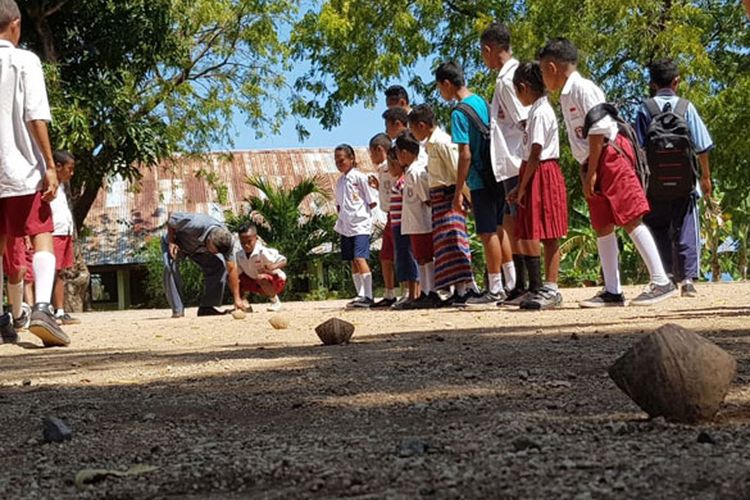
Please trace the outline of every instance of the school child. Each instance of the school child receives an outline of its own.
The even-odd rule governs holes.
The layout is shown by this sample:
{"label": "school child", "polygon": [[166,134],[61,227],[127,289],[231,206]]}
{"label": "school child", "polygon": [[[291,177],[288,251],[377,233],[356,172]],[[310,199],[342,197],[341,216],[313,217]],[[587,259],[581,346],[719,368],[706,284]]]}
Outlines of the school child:
{"label": "school child", "polygon": [[[681,286],[681,294],[685,297],[697,297],[694,281],[700,276],[700,232],[697,202],[700,195],[694,187],[699,180],[702,195],[710,197],[712,188],[709,155],[714,146],[706,126],[692,103],[678,96],[677,89],[680,82],[679,70],[675,62],[669,59],[662,59],[651,64],[649,68],[653,97],[645,101],[637,116],[636,129],[641,146],[647,151],[649,165],[652,173],[647,196],[652,211],[644,217],[644,222],[652,231],[665,268]],[[663,135],[668,135],[667,141],[671,144],[670,152],[666,154],[660,145]],[[675,137],[679,137],[679,145],[675,147]],[[668,178],[662,185],[661,180],[664,175]],[[676,253],[677,261],[672,261]]]}
{"label": "school child", "polygon": [[[33,274],[32,267],[33,256],[32,243],[28,237],[7,238],[5,253],[2,259],[3,270],[8,279],[7,286],[8,302],[11,307],[11,315],[13,319],[13,325],[16,330],[24,329],[29,326],[31,310],[29,303],[33,303],[33,289],[29,290],[28,284],[33,284]],[[31,301],[23,295],[30,295]]]}
{"label": "school child", "polygon": [[411,304],[418,299],[418,267],[413,253],[409,236],[402,234],[403,195],[405,183],[405,169],[398,159],[396,146],[388,151],[388,160],[389,172],[394,180],[389,203],[394,244],[395,248],[395,259],[397,278],[403,289],[407,292],[406,299],[396,302],[391,308],[397,310],[411,308]]}
{"label": "school child", "polygon": [[385,111],[382,115],[385,122],[385,131],[392,142],[403,132],[408,129],[408,113],[402,107],[391,107]]}
{"label": "school child", "polygon": [[[482,241],[488,273],[487,291],[478,297],[468,298],[466,305],[483,305],[494,304],[507,298],[503,289],[501,265],[501,247],[498,231],[502,229],[504,201],[484,179],[484,175],[494,176],[493,172],[486,172],[482,160],[482,150],[488,146],[480,130],[463,110],[454,109],[451,114],[451,133],[453,142],[459,145],[459,157],[455,192],[453,202],[453,211],[464,211],[465,198],[463,191],[466,185],[470,191],[472,208],[476,225],[476,230]],[[442,98],[447,101],[460,101],[459,106],[463,104],[469,107],[485,128],[489,127],[490,121],[488,106],[484,99],[470,92],[466,86],[462,69],[453,62],[448,62],[440,64],[435,72],[436,83]]]}
{"label": "school child", "polygon": [[649,205],[634,169],[635,155],[631,142],[618,132],[618,124],[608,115],[592,124],[586,136],[584,129],[586,115],[595,106],[606,101],[602,90],[589,80],[583,78],[577,70],[578,52],[574,44],[567,39],[559,38],[548,42],[540,51],[539,58],[545,86],[550,91],[561,90],[560,103],[573,155],[582,167],[583,192],[588,204],[592,225],[598,236],[597,245],[606,288],[595,296],[580,303],[582,307],[624,306],[625,302],[620,283],[618,245],[614,231],[616,226],[623,227],[633,241],[649,271],[650,283],[641,294],[631,301],[632,305],[653,305],[677,294],[676,288],[666,275],[653,237],[641,220],[649,211]]}
{"label": "school child", "polygon": [[[563,303],[557,284],[560,261],[559,239],[565,236],[568,228],[566,186],[559,162],[559,133],[556,115],[547,98],[546,91],[538,63],[522,63],[515,71],[513,81],[519,100],[526,106],[531,106],[523,137],[524,148],[523,161],[520,171],[520,185],[508,193],[509,201],[518,204],[518,214],[515,228],[520,252],[523,256],[529,279],[528,291],[520,302],[520,309],[540,310],[557,307]],[[545,267],[545,282],[541,276],[541,243],[544,247]]]}
{"label": "school child", "polygon": [[383,277],[386,290],[383,298],[373,304],[373,308],[386,308],[391,306],[397,301],[394,280],[394,246],[389,209],[393,180],[390,174],[387,159],[387,152],[391,146],[391,140],[385,133],[379,133],[370,140],[369,151],[371,162],[377,166],[377,175],[369,176],[370,185],[378,191],[380,209],[387,214],[387,221],[382,234],[382,244],[380,254],[380,260]]}
{"label": "school child", "polygon": [[405,131],[396,140],[397,153],[399,161],[406,169],[403,202],[403,208],[401,232],[405,235],[409,235],[413,252],[419,266],[419,282],[421,290],[420,298],[415,302],[411,303],[411,308],[433,308],[442,306],[442,301],[434,287],[435,270],[432,233],[432,215],[426,157],[420,154],[421,147],[419,142],[410,131]]}
{"label": "school child", "polygon": [[[0,16],[0,76],[0,98],[2,102],[15,104],[0,107],[0,155],[4,159],[0,167],[0,254],[4,254],[7,240],[14,237],[31,237],[35,251],[33,262],[36,299],[30,318],[29,331],[41,339],[45,346],[67,346],[71,341],[57,323],[49,309],[55,277],[55,260],[52,235],[53,225],[50,203],[57,195],[58,183],[47,128],[51,116],[41,62],[34,53],[18,48],[21,32],[21,16],[17,3],[11,0],[3,0]],[[10,313],[4,314],[2,303],[4,287],[0,286],[0,343],[12,343],[18,340]],[[3,272],[0,267],[0,284],[3,280]]]}
{"label": "school child", "polygon": [[[455,195],[458,159],[458,148],[452,141],[450,135],[437,126],[432,108],[427,103],[415,106],[409,115],[410,129],[418,141],[425,144],[432,213],[432,232],[435,261],[435,278],[434,289],[439,290],[447,290],[453,286],[455,291],[452,303],[463,304],[467,297],[467,292],[473,283],[470,246],[466,226],[465,212],[453,210],[453,200]],[[468,197],[468,189],[463,192]]]}
{"label": "school child", "polygon": [[366,175],[356,168],[356,160],[353,148],[346,143],[335,147],[335,160],[336,166],[341,175],[336,184],[335,193],[338,216],[334,229],[341,235],[341,248],[342,260],[351,262],[353,280],[358,296],[347,306],[358,308],[368,308],[373,304],[372,275],[368,264],[370,240],[372,229],[372,209],[376,207],[377,203]]}
{"label": "school child", "polygon": [[385,93],[387,109],[396,107],[401,108],[408,113],[411,111],[410,102],[408,93],[404,87],[400,85],[392,85],[386,89]]}
{"label": "school child", "polygon": [[73,246],[74,224],[72,213],[69,207],[65,187],[74,174],[75,160],[72,154],[67,151],[54,151],[53,156],[60,185],[57,196],[50,204],[54,224],[53,237],[57,273],[53,293],[53,306],[55,310],[55,319],[60,324],[66,325],[79,324],[80,320],[70,316],[70,314],[64,311],[65,287],[63,272],[74,266],[74,253]]}
{"label": "school child", "polygon": [[[519,170],[524,150],[523,140],[525,123],[528,116],[529,109],[520,102],[516,94],[513,83],[513,76],[520,63],[513,57],[510,31],[503,23],[495,22],[488,26],[481,36],[482,57],[485,65],[490,69],[498,72],[491,107],[490,129],[491,133],[491,156],[496,179],[502,183],[506,195],[519,185]],[[515,226],[517,218],[517,205],[506,201],[502,228],[498,230],[501,240],[503,274],[508,295],[505,302],[514,305],[520,304],[520,297],[526,293],[524,258],[519,252],[518,242],[515,236]]]}
{"label": "school child", "polygon": [[262,295],[270,299],[271,303],[266,310],[270,312],[281,312],[282,306],[279,296],[285,289],[287,277],[283,269],[287,264],[287,259],[276,249],[266,246],[264,242],[258,239],[257,226],[251,222],[246,222],[238,228],[239,241],[235,241],[234,252],[239,274],[239,284],[240,294],[254,293]]}

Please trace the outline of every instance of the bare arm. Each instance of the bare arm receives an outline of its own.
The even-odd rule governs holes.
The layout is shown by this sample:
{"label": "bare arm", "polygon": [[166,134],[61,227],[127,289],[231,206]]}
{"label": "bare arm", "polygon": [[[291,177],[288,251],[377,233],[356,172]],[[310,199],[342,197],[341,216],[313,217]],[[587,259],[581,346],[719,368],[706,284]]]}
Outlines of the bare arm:
{"label": "bare arm", "polygon": [[507,197],[509,202],[522,205],[527,191],[528,186],[533,176],[539,165],[542,148],[541,144],[533,144],[531,150],[530,154],[524,169],[524,174],[520,182],[518,187],[510,192]]}
{"label": "bare arm", "polygon": [[750,18],[750,0],[743,0],[743,3],[745,7],[746,13],[748,17],[749,20]]}
{"label": "bare arm", "polygon": [[56,196],[59,183],[58,180],[49,137],[47,125],[46,121],[40,120],[31,120],[27,125],[30,132],[41,152],[46,165],[46,171],[43,183],[43,188],[42,196],[45,202],[51,202]]}
{"label": "bare arm", "polygon": [[236,309],[244,310],[247,306],[241,296],[239,281],[239,273],[237,263],[232,261],[227,261],[226,266],[228,273],[228,280],[230,291],[231,291]]}
{"label": "bare arm", "polygon": [[[701,173],[700,184],[703,194],[709,199],[712,195],[712,188],[711,173],[709,161],[709,152],[705,152],[698,155],[698,159],[701,167]],[[745,5],[750,4],[750,0],[745,0]]]}
{"label": "bare arm", "polygon": [[599,163],[604,146],[604,136],[599,134],[589,135],[589,149],[588,168],[585,175],[583,186],[584,195],[587,200],[594,195],[594,188],[597,178],[597,172]]}
{"label": "bare arm", "polygon": [[453,204],[453,209],[457,211],[464,211],[463,204],[463,191],[465,187],[471,163],[471,151],[468,144],[459,144],[459,150],[456,187]]}

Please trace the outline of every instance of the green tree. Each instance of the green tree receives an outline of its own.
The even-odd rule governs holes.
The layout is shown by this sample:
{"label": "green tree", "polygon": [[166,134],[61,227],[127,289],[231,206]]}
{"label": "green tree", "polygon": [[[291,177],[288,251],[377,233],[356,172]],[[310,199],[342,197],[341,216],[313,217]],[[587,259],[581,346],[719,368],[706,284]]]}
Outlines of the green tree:
{"label": "green tree", "polygon": [[259,236],[268,244],[276,248],[287,258],[288,292],[301,292],[299,284],[309,277],[312,250],[326,243],[333,243],[336,239],[333,228],[336,220],[335,216],[316,212],[307,212],[302,207],[306,200],[313,195],[326,200],[328,195],[320,188],[320,180],[316,177],[303,180],[290,189],[273,185],[260,177],[252,177],[247,180],[248,186],[256,189],[258,193],[245,199],[248,204],[247,210],[240,214],[227,213],[227,226],[235,232],[243,222],[250,220],[256,222]]}

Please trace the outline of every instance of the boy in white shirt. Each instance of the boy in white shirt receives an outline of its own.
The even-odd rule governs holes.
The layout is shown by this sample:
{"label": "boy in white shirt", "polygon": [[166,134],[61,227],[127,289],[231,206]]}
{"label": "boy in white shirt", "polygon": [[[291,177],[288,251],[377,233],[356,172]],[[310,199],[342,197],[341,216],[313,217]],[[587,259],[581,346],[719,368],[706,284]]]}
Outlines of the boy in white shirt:
{"label": "boy in white shirt", "polygon": [[410,236],[412,250],[419,266],[419,279],[421,291],[420,298],[410,304],[408,308],[430,308],[439,307],[442,302],[434,287],[435,270],[432,231],[432,214],[426,154],[420,154],[422,148],[416,137],[409,131],[404,131],[396,140],[396,148],[399,161],[406,169],[403,199],[402,234]]}
{"label": "boy in white shirt", "polygon": [[592,225],[598,236],[597,245],[606,288],[594,297],[579,304],[584,307],[624,306],[625,302],[619,275],[619,255],[617,239],[614,232],[616,226],[623,227],[632,239],[649,271],[651,281],[644,292],[631,301],[631,305],[652,305],[675,295],[679,292],[665,273],[653,236],[643,222],[643,216],[649,212],[649,204],[634,170],[635,156],[632,144],[618,132],[618,125],[609,115],[592,124],[586,136],[584,129],[585,118],[591,109],[605,101],[604,92],[591,81],[583,78],[577,71],[578,51],[573,43],[562,37],[550,41],[540,50],[539,57],[542,74],[546,88],[551,91],[561,90],[560,103],[573,156],[582,166],[583,190],[589,208]]}
{"label": "boy in white shirt", "polygon": [[[31,236],[35,252],[33,263],[35,278],[36,301],[31,316],[29,330],[43,341],[45,346],[67,346],[71,341],[58,325],[49,309],[55,277],[55,260],[52,235],[53,225],[50,203],[57,194],[58,182],[47,129],[51,116],[41,62],[33,53],[17,48],[21,34],[21,15],[16,2],[12,0],[0,0],[0,102],[5,103],[0,109],[0,254],[4,253],[7,239],[15,237]],[[0,342],[7,343],[17,342],[17,337],[10,314],[3,314],[2,299],[3,289],[0,285]],[[11,302],[17,303],[22,299],[19,293]],[[0,283],[4,274],[0,268]]]}
{"label": "boy in white shirt", "polygon": [[64,279],[62,275],[63,271],[74,266],[74,249],[73,245],[74,227],[74,220],[68,202],[65,187],[74,174],[75,159],[69,151],[56,151],[53,155],[60,185],[57,196],[50,204],[54,223],[53,240],[56,262],[57,275],[53,292],[53,305],[55,309],[55,318],[57,322],[64,325],[79,324],[80,320],[72,317],[64,311],[65,287]]}
{"label": "boy in white shirt", "polygon": [[261,294],[271,299],[271,303],[267,310],[275,313],[283,308],[278,295],[284,291],[287,279],[286,273],[282,270],[286,265],[287,260],[278,250],[268,247],[258,239],[257,227],[252,221],[242,225],[238,231],[239,241],[235,243],[235,256],[239,274],[240,293],[244,295],[248,293]]}
{"label": "boy in white shirt", "polygon": [[[502,183],[506,195],[519,185],[519,170],[522,162],[524,129],[529,109],[519,101],[513,83],[513,76],[520,63],[512,55],[510,32],[504,24],[496,22],[487,27],[481,36],[482,56],[484,63],[489,69],[498,71],[491,107],[490,127],[491,135],[491,147],[490,151],[496,179]],[[498,231],[501,241],[502,254],[501,258],[503,275],[508,293],[505,303],[515,304],[526,291],[524,258],[520,254],[515,229],[517,210],[517,204],[506,201],[502,228]]]}
{"label": "boy in white shirt", "polygon": [[370,240],[372,229],[372,209],[377,206],[375,196],[370,187],[368,177],[356,167],[356,158],[353,148],[346,143],[335,148],[335,161],[338,171],[342,174],[336,183],[335,194],[338,216],[334,229],[341,235],[341,259],[352,263],[352,276],[357,296],[348,306],[358,308],[369,308],[374,303],[372,289],[372,275],[368,264]]}

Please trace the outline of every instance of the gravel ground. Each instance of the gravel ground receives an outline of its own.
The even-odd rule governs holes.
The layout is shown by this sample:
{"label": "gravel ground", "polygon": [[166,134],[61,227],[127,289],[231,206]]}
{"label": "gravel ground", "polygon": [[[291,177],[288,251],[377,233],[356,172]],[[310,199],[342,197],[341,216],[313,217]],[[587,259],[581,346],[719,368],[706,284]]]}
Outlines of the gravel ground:
{"label": "gravel ground", "polygon": [[[36,337],[24,332],[19,346],[0,346],[0,423],[5,434],[0,443],[0,490],[3,499],[26,498],[352,498],[750,498],[750,324],[750,286],[746,284],[702,285],[700,299],[674,299],[658,307],[582,310],[573,305],[593,290],[565,290],[566,308],[540,313],[498,309],[395,312],[343,311],[343,302],[286,303],[287,330],[272,330],[267,312],[257,312],[240,321],[226,317],[169,319],[169,311],[148,310],[83,314],[83,324],[67,328],[74,341],[68,349],[38,349]],[[644,333],[672,321],[707,336],[738,358],[738,375],[715,423],[697,426],[673,425],[658,419],[651,421],[615,387],[606,374],[607,367]],[[334,315],[355,323],[357,329],[351,345],[322,347],[313,331],[314,326]],[[102,468],[123,471],[138,463],[158,467],[156,471],[125,477],[110,477],[79,489],[73,480],[81,469]],[[57,444],[42,443],[42,419],[59,416],[73,428],[73,440]]]}

